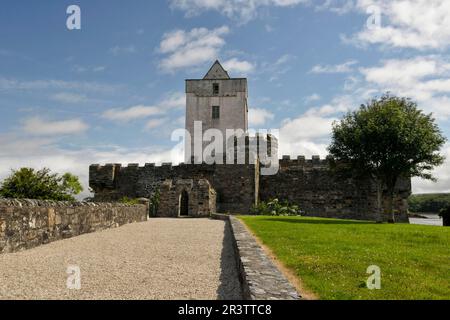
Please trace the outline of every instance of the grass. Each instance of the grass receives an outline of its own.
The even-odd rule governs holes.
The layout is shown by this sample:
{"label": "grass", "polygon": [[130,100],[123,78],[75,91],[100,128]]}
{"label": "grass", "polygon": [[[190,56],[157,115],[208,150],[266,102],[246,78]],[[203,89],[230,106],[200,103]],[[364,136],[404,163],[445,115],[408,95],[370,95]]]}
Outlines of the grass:
{"label": "grass", "polygon": [[[359,221],[295,217],[244,216],[240,217],[261,241],[265,245],[270,248],[280,261],[298,277],[306,288],[312,291],[321,299],[440,299],[450,299],[450,228],[401,224],[379,224]],[[381,269],[381,290],[369,290],[366,286],[367,279],[370,275],[365,272],[370,265],[378,265]]]}

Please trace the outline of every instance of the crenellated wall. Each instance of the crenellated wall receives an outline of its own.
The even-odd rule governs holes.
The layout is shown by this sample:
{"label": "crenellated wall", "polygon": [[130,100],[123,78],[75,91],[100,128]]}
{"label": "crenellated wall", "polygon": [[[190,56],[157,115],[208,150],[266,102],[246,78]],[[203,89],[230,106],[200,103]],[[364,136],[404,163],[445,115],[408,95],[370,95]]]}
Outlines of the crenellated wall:
{"label": "crenellated wall", "polygon": [[[288,201],[299,205],[306,215],[322,217],[365,220],[386,220],[387,216],[377,216],[377,191],[375,183],[369,179],[356,180],[351,178],[345,179],[331,173],[329,159],[320,159],[319,155],[307,160],[302,156],[292,160],[289,156],[285,156],[280,161],[280,168],[277,175],[260,177],[260,199],[264,201],[275,198]],[[407,212],[408,208],[407,200],[411,193],[411,179],[404,179],[397,184],[396,191],[397,195],[394,206],[398,214],[397,221],[408,222]]]}
{"label": "crenellated wall", "polygon": [[223,164],[206,165],[208,164],[194,165],[182,164],[175,166],[168,164],[157,166],[153,164],[147,164],[143,167],[133,164],[124,167],[119,164],[110,164],[105,166],[95,165],[90,166],[89,183],[95,194],[95,201],[113,201],[118,200],[125,196],[133,198],[149,198],[162,184],[165,180],[192,179],[196,180],[207,179],[217,194],[217,211],[222,212],[237,212],[248,213],[257,200],[258,190],[258,164],[237,164],[233,165]]}
{"label": "crenellated wall", "polygon": [[[231,213],[248,214],[255,203],[260,200],[266,201],[275,198],[299,205],[306,215],[323,217],[368,220],[386,220],[384,215],[380,217],[377,213],[377,196],[375,183],[368,179],[355,180],[339,178],[331,173],[328,159],[321,159],[317,155],[310,160],[302,156],[295,159],[285,156],[279,161],[280,169],[276,175],[260,175],[259,162],[253,164],[235,165],[219,164],[209,165],[205,164],[193,165],[182,164],[177,166],[166,164],[159,166],[148,164],[143,167],[133,164],[123,167],[119,164],[102,166],[94,165],[90,167],[90,186],[95,192],[95,201],[107,201],[116,200],[126,196],[134,198],[150,198],[152,193],[166,180],[189,179],[207,179],[217,194],[217,211],[223,213]],[[408,222],[407,212],[408,208],[407,199],[411,193],[411,179],[404,179],[397,184],[394,208],[398,212],[397,221]]]}

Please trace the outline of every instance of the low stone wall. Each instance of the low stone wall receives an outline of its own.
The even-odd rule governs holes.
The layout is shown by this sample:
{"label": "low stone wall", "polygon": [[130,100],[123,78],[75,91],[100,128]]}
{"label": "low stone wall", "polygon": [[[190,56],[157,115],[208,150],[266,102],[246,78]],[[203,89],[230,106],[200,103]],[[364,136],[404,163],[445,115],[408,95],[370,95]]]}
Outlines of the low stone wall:
{"label": "low stone wall", "polygon": [[148,200],[144,199],[140,205],[129,205],[114,203],[61,202],[33,200],[18,200],[0,199],[0,253],[9,253],[31,248],[57,240],[74,237],[83,234],[121,226],[129,223],[146,221],[148,216]]}
{"label": "low stone wall", "polygon": [[265,253],[261,247],[239,219],[235,217],[221,214],[213,214],[211,217],[215,219],[227,221],[230,225],[232,236],[234,242],[235,254],[237,262],[238,272],[242,288],[243,298],[247,300],[297,300],[302,299],[295,289],[291,284]]}

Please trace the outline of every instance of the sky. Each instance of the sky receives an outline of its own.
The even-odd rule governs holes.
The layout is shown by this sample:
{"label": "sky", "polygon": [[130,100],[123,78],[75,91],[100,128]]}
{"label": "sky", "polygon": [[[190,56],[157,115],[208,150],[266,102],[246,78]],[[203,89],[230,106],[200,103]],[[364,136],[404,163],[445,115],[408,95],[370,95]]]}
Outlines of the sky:
{"label": "sky", "polygon": [[[387,92],[412,98],[427,113],[432,113],[446,137],[450,137],[450,0],[131,0],[126,2],[118,0],[44,0],[40,1],[2,0],[0,8],[0,180],[10,174],[11,170],[26,166],[36,168],[48,167],[58,173],[71,172],[80,177],[87,193],[89,164],[182,162],[183,154],[179,141],[171,141],[172,131],[184,127],[185,106],[184,79],[202,78],[214,61],[218,58],[232,77],[247,77],[249,82],[249,119],[251,129],[280,129],[280,155],[326,156],[333,122],[370,99]],[[450,143],[441,151],[449,160],[434,171],[438,183],[413,179],[413,190],[417,193],[450,191]],[[69,29],[66,21],[73,22],[73,11],[66,12],[71,4],[80,7],[80,29]]]}

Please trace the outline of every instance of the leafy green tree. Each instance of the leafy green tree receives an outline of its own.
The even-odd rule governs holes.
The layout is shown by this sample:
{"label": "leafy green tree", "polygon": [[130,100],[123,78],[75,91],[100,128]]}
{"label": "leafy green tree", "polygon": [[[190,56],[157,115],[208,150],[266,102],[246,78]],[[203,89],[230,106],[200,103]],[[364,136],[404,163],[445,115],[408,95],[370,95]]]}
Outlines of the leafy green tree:
{"label": "leafy green tree", "polygon": [[7,198],[47,200],[66,201],[73,201],[76,199],[73,197],[83,191],[83,188],[79,181],[78,177],[68,173],[61,176],[51,173],[50,169],[45,168],[41,170],[37,171],[31,168],[22,168],[16,171],[13,170],[11,176],[4,180],[0,188],[0,196]]}
{"label": "leafy green tree", "polygon": [[380,216],[383,212],[382,198],[383,190],[387,190],[387,204],[384,211],[388,216],[388,221],[395,222],[395,214],[393,208],[394,191],[400,177],[419,177],[431,180],[437,180],[429,173],[434,167],[443,164],[444,158],[439,152],[446,140],[436,123],[431,114],[424,114],[412,100],[393,96],[388,93],[378,99],[373,99],[356,111],[348,113],[340,122],[335,122],[333,126],[332,142],[328,149],[341,170],[350,171],[359,176],[368,176],[376,181],[378,197],[378,208]]}
{"label": "leafy green tree", "polygon": [[74,195],[80,194],[83,190],[83,188],[80,182],[78,177],[69,173],[65,173],[62,177],[62,184],[63,190],[67,191],[69,194]]}

